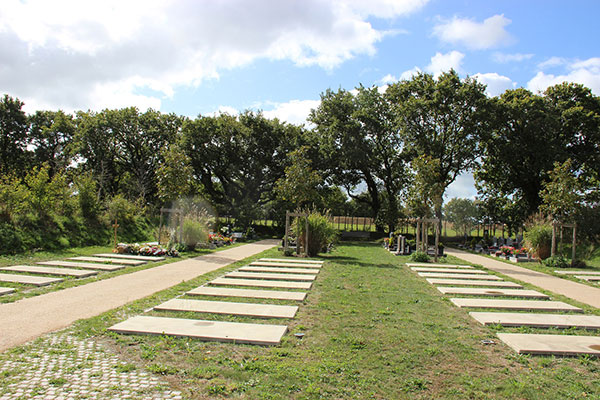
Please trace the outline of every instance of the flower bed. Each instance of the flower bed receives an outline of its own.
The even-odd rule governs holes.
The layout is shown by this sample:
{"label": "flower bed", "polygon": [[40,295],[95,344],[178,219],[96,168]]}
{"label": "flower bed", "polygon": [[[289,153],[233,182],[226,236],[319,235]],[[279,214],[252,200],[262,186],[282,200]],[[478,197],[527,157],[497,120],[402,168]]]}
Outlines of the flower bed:
{"label": "flower bed", "polygon": [[147,256],[167,256],[178,257],[179,253],[177,250],[173,249],[168,250],[161,246],[157,245],[141,245],[138,243],[131,244],[123,243],[119,243],[113,251],[116,253],[125,254],[129,254]]}

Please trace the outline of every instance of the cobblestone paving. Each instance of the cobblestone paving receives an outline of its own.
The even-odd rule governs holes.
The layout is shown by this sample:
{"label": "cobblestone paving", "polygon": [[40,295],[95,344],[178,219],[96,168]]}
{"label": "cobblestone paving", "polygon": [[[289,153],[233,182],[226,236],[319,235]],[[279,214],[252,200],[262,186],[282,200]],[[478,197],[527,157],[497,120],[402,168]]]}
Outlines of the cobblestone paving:
{"label": "cobblestone paving", "polygon": [[182,399],[181,392],[171,390],[166,382],[162,382],[156,377],[129,364],[124,363],[102,345],[91,340],[83,340],[64,334],[48,335],[42,339],[22,348],[23,350],[14,349],[0,355],[0,400],[33,399],[53,400],[70,399]]}

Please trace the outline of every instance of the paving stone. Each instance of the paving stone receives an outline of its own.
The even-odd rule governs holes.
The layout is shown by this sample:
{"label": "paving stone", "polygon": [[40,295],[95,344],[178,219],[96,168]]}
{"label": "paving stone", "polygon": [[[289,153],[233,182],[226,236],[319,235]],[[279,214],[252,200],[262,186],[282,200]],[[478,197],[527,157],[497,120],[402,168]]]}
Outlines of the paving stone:
{"label": "paving stone", "polygon": [[306,289],[310,289],[313,283],[309,282],[303,282],[281,281],[256,280],[250,279],[227,278],[218,278],[208,282],[213,285],[217,285],[259,287],[287,288]]}
{"label": "paving stone", "polygon": [[259,261],[255,261],[253,262],[248,265],[255,266],[280,267],[293,267],[312,268],[319,269],[323,267],[319,264],[304,264],[288,262],[279,262]]}
{"label": "paving stone", "polygon": [[321,260],[300,259],[286,258],[261,258],[260,261],[282,262],[298,263],[305,264],[309,263],[308,264],[312,263],[317,264],[322,264],[325,262]]}
{"label": "paving stone", "polygon": [[570,275],[600,275],[600,271],[596,271],[576,270],[555,270],[554,272],[559,274]]}
{"label": "paving stone", "polygon": [[306,292],[295,292],[270,290],[245,289],[210,287],[199,287],[185,293],[189,295],[203,295],[212,296],[233,297],[252,298],[269,299],[290,300],[303,301],[306,296]]}
{"label": "paving stone", "polygon": [[600,281],[600,276],[594,275],[576,275],[575,278],[576,278],[588,281]]}
{"label": "paving stone", "polygon": [[462,287],[444,287],[438,286],[437,288],[441,293],[446,294],[478,295],[495,297],[500,296],[522,297],[531,298],[547,299],[549,296],[534,290],[516,289],[504,289],[500,288],[494,289]]}
{"label": "paving stone", "polygon": [[53,261],[37,262],[37,264],[41,265],[56,266],[71,267],[87,269],[106,271],[113,271],[120,270],[126,267],[123,265],[114,265],[95,263],[88,263],[69,261],[59,260],[57,261]]}
{"label": "paving stone", "polygon": [[313,281],[316,279],[316,275],[298,274],[288,274],[268,273],[246,272],[239,272],[235,271],[225,275],[226,277],[231,278],[255,279],[268,280],[277,280],[300,281]]}
{"label": "paving stone", "polygon": [[425,267],[442,268],[463,269],[474,269],[474,267],[469,265],[465,265],[445,264],[423,263],[406,263],[405,265],[409,267]]}
{"label": "paving stone", "polygon": [[54,278],[34,276],[27,275],[11,274],[6,274],[0,273],[0,282],[10,282],[15,283],[28,284],[36,286],[45,286],[50,284],[60,282],[64,280],[60,278]]}
{"label": "paving stone", "polygon": [[276,345],[280,343],[282,336],[287,332],[287,326],[283,325],[257,324],[213,321],[190,319],[171,318],[144,316],[137,316],[112,326],[108,330],[120,333],[131,334],[142,334],[165,335],[195,338],[210,341],[231,342],[264,345]]}
{"label": "paving stone", "polygon": [[453,298],[449,300],[457,306],[463,308],[493,308],[497,309],[524,310],[564,311],[583,312],[582,309],[563,302],[557,301],[531,300],[519,300],[497,299],[457,298]]}
{"label": "paving stone", "polygon": [[75,257],[69,258],[69,260],[104,263],[111,263],[109,264],[117,263],[123,265],[135,266],[142,265],[147,263],[147,261],[141,260],[120,259],[103,257],[95,257],[81,256],[79,257]]}
{"label": "paving stone", "polygon": [[272,267],[250,266],[245,266],[238,269],[239,271],[246,272],[263,272],[286,273],[309,274],[315,275],[319,273],[319,269],[301,268]]}
{"label": "paving stone", "polygon": [[124,259],[140,260],[147,261],[161,261],[167,258],[160,256],[151,256],[133,255],[129,254],[109,253],[101,253],[99,254],[94,254],[94,256],[111,258]]}
{"label": "paving stone", "polygon": [[21,272],[37,274],[42,274],[64,276],[72,276],[80,278],[96,275],[97,271],[63,268],[44,267],[36,266],[24,266],[18,265],[16,266],[12,266],[0,268],[1,271]]}
{"label": "paving stone", "polygon": [[422,277],[433,278],[461,279],[478,280],[489,280],[502,281],[503,279],[499,277],[494,275],[484,274],[460,274],[446,273],[424,272],[419,272],[418,275]]}
{"label": "paving stone", "polygon": [[456,269],[448,268],[440,268],[436,267],[432,268],[428,267],[411,267],[411,270],[418,272],[430,272],[443,273],[466,274],[478,274],[485,275],[489,274],[486,271],[473,269],[462,269],[454,268]]}
{"label": "paving stone", "polygon": [[528,313],[481,312],[470,312],[469,314],[476,320],[484,325],[493,325],[498,324],[509,327],[518,327],[522,326],[542,328],[569,328],[573,327],[585,329],[600,329],[600,316],[592,315],[571,315]]}
{"label": "paving stone", "polygon": [[517,288],[522,288],[521,285],[514,282],[507,281],[477,280],[455,279],[426,278],[427,282],[436,285],[452,285],[475,286],[494,287]]}
{"label": "paving stone", "polygon": [[571,356],[583,355],[585,354],[589,355],[600,356],[600,337],[596,336],[555,335],[543,334],[497,333],[497,337],[520,354],[550,355]]}
{"label": "paving stone", "polygon": [[15,290],[14,288],[0,287],[0,295],[3,295],[15,292]]}
{"label": "paving stone", "polygon": [[154,307],[155,310],[178,311],[188,311],[209,313],[235,315],[239,315],[270,318],[293,318],[298,310],[298,306],[263,304],[214,301],[179,299],[173,299]]}

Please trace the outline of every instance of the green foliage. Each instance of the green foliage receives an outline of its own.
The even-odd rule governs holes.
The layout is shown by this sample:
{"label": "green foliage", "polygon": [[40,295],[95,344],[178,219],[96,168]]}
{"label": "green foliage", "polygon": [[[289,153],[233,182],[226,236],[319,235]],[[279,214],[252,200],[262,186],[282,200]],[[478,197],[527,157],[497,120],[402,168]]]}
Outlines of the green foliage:
{"label": "green foliage", "polygon": [[77,176],[76,185],[78,194],[77,198],[81,214],[85,219],[92,220],[96,220],[99,216],[101,208],[98,199],[97,187],[96,182],[90,172]]}
{"label": "green foliage", "polygon": [[[313,257],[317,256],[320,252],[326,252],[329,246],[335,243],[337,239],[338,232],[331,223],[331,218],[328,211],[322,214],[314,210],[307,210],[308,216],[308,223],[309,237],[307,249],[308,251],[308,256]],[[301,245],[305,246],[305,237],[306,228],[305,219],[301,217],[295,219],[292,227]]]}
{"label": "green foliage", "polygon": [[528,227],[524,234],[524,237],[528,247],[532,248],[533,250],[537,252],[540,258],[544,258],[548,257],[551,245],[552,237],[552,229],[551,225],[538,222],[538,223]]}
{"label": "green foliage", "polygon": [[27,118],[22,108],[24,103],[5,94],[0,100],[0,174],[15,173],[22,176],[26,170],[27,159],[26,155],[27,139]]}
{"label": "green foliage", "polygon": [[304,207],[317,202],[319,195],[319,186],[323,184],[323,180],[319,173],[313,169],[311,160],[307,158],[308,146],[303,146],[291,152],[288,156],[289,165],[285,167],[285,176],[276,181],[275,190],[277,194],[282,200],[290,203],[295,207]]}
{"label": "green foliage", "polygon": [[464,198],[453,198],[444,206],[444,215],[446,220],[452,223],[455,229],[461,231],[466,236],[471,229],[477,222],[478,210],[475,204],[472,200]]}
{"label": "green foliage", "polygon": [[542,200],[541,211],[546,213],[556,219],[566,222],[565,219],[572,218],[580,207],[583,198],[580,193],[581,186],[577,178],[572,172],[573,164],[572,160],[569,159],[563,163],[555,162],[553,170],[549,174],[549,181],[543,183],[543,188],[540,194]]}
{"label": "green foliage", "polygon": [[430,260],[430,258],[427,253],[426,253],[422,251],[415,251],[410,257],[411,261],[418,262],[429,262]]}
{"label": "green foliage", "polygon": [[570,264],[564,256],[560,255],[556,255],[547,258],[542,261],[543,264],[548,267],[551,268],[555,269],[566,268],[570,266]]}
{"label": "green foliage", "polygon": [[193,250],[197,244],[202,243],[206,243],[208,240],[208,229],[205,223],[197,219],[190,216],[188,216],[184,219],[183,226],[183,242],[189,250]]}

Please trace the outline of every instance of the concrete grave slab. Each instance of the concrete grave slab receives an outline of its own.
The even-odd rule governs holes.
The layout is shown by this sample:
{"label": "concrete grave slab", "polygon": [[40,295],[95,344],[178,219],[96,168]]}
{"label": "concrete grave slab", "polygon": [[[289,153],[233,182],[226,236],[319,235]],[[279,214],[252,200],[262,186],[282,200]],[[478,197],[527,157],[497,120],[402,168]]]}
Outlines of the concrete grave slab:
{"label": "concrete grave slab", "polygon": [[285,262],[275,262],[259,261],[255,261],[251,263],[248,265],[255,266],[278,267],[293,267],[312,268],[319,269],[323,267],[319,264],[305,264]]}
{"label": "concrete grave slab", "polygon": [[479,280],[491,280],[500,281],[503,279],[499,277],[494,275],[469,274],[461,274],[443,273],[423,272],[419,272],[418,275],[423,277],[432,278],[460,279]]}
{"label": "concrete grave slab", "polygon": [[596,336],[555,335],[541,334],[497,333],[498,338],[505,343],[519,354],[550,355],[568,356],[589,355],[600,356],[600,337]]}
{"label": "concrete grave slab", "polygon": [[315,275],[319,273],[319,269],[301,268],[272,267],[249,266],[245,266],[238,269],[239,271],[246,272],[266,272],[283,273],[287,273],[308,274]]}
{"label": "concrete grave slab", "polygon": [[417,267],[411,267],[411,270],[418,272],[429,272],[442,273],[465,274],[475,274],[486,275],[489,274],[485,271],[473,269],[453,269],[439,268]]}
{"label": "concrete grave slab", "polygon": [[71,276],[81,278],[95,275],[99,272],[96,271],[64,268],[42,267],[38,266],[24,266],[18,265],[16,266],[12,266],[1,268],[0,267],[0,271],[22,272],[26,273],[41,274],[53,275],[62,276]]}
{"label": "concrete grave slab", "polygon": [[276,345],[280,343],[282,337],[287,331],[286,325],[255,324],[214,321],[144,316],[137,316],[112,326],[108,330],[119,333],[130,334],[168,335],[180,337],[189,337],[209,341],[229,342],[262,345]]}
{"label": "concrete grave slab", "polygon": [[34,276],[26,275],[12,274],[8,274],[0,273],[0,282],[9,282],[14,283],[27,284],[37,286],[45,286],[50,284],[60,282],[64,280],[60,278],[55,278]]}
{"label": "concrete grave slab", "polygon": [[293,318],[298,310],[298,306],[263,304],[243,303],[219,301],[193,300],[185,299],[172,299],[153,308],[155,310],[178,311],[190,312],[188,311],[219,314],[250,316],[266,318]]}
{"label": "concrete grave slab", "polygon": [[188,295],[203,295],[210,296],[233,297],[269,299],[289,300],[302,301],[306,298],[306,293],[302,292],[294,292],[270,290],[245,289],[210,287],[199,287],[185,293]]}
{"label": "concrete grave slab", "polygon": [[514,282],[507,281],[479,280],[453,279],[430,278],[426,278],[427,282],[436,285],[455,285],[472,286],[493,287],[516,288],[522,288],[522,286]]}
{"label": "concrete grave slab", "polygon": [[542,328],[569,328],[573,327],[585,329],[600,329],[600,316],[592,315],[571,315],[528,313],[514,313],[492,312],[470,312],[469,314],[476,320],[484,325],[493,325],[498,324],[509,327],[518,327],[522,326]]}
{"label": "concrete grave slab", "polygon": [[310,289],[313,283],[309,282],[303,282],[281,281],[274,281],[251,279],[227,278],[218,278],[208,283],[215,285],[240,286],[257,287],[287,288],[302,289]]}
{"label": "concrete grave slab", "polygon": [[239,272],[235,271],[225,275],[226,277],[231,278],[255,279],[270,280],[277,280],[300,281],[313,281],[317,278],[315,275],[301,274],[287,274],[269,273],[247,272]]}
{"label": "concrete grave slab", "polygon": [[582,309],[563,302],[557,301],[531,300],[520,300],[498,299],[456,298],[453,298],[449,300],[457,306],[461,308],[490,308],[501,309],[520,310],[524,311],[527,310],[564,311],[583,312]]}
{"label": "concrete grave slab", "polygon": [[406,263],[405,265],[412,268],[413,267],[437,268],[441,268],[462,269],[474,269],[474,267],[469,265],[444,264],[422,263]]}
{"label": "concrete grave slab", "polygon": [[444,294],[458,294],[465,295],[484,296],[499,297],[503,296],[548,299],[548,295],[533,290],[517,289],[506,289],[498,288],[494,289],[490,288],[481,288],[459,287],[442,287],[438,286],[437,289]]}
{"label": "concrete grave slab", "polygon": [[122,259],[127,259],[147,261],[160,261],[165,260],[165,257],[157,256],[146,256],[126,254],[112,253],[101,253],[99,254],[94,254],[94,256],[101,257],[113,258]]}
{"label": "concrete grave slab", "polygon": [[325,262],[321,260],[297,259],[287,258],[280,259],[282,258],[261,258],[260,261],[279,262],[284,262],[297,263],[308,264],[312,263],[317,264],[322,264]]}
{"label": "concrete grave slab", "polygon": [[0,295],[3,295],[15,292],[15,289],[13,288],[0,287]]}
{"label": "concrete grave slab", "polygon": [[139,260],[119,259],[103,257],[92,257],[83,256],[79,257],[75,257],[69,258],[69,260],[89,262],[108,263],[112,264],[115,263],[122,264],[120,265],[135,266],[142,265],[147,263],[147,261]]}
{"label": "concrete grave slab", "polygon": [[555,270],[554,272],[558,274],[569,275],[600,275],[600,271],[596,271],[576,270]]}
{"label": "concrete grave slab", "polygon": [[596,281],[600,281],[600,276],[594,275],[576,275],[575,278],[581,279],[583,280],[595,282]]}
{"label": "concrete grave slab", "polygon": [[94,263],[89,263],[69,261],[60,260],[58,261],[54,261],[36,262],[40,265],[53,266],[70,267],[88,269],[106,271],[113,271],[120,270],[126,267],[123,265],[106,264]]}

